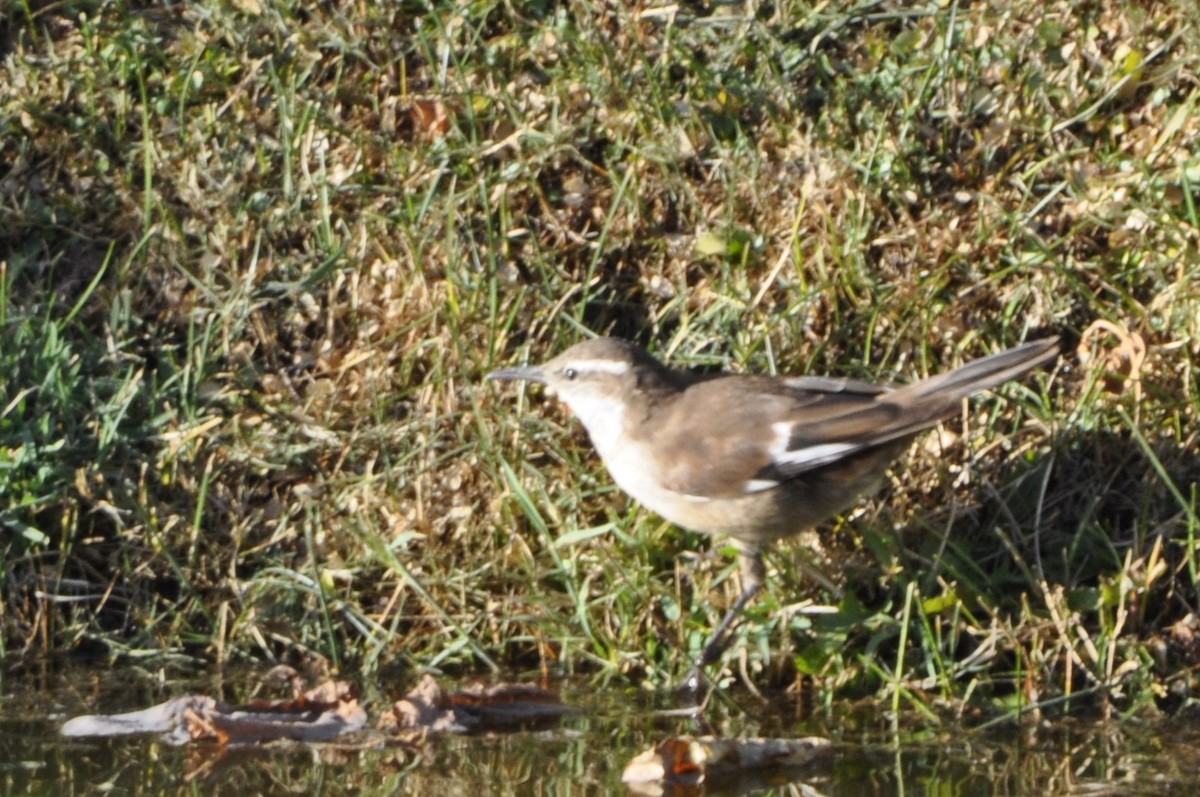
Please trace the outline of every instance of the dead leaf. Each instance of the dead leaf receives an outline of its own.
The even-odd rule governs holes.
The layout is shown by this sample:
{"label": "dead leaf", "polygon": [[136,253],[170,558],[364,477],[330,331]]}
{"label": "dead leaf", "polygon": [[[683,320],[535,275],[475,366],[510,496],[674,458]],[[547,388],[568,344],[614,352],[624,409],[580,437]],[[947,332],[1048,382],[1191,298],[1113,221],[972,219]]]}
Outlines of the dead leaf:
{"label": "dead leaf", "polygon": [[383,715],[378,722],[378,728],[389,732],[406,731],[422,729],[438,733],[463,733],[470,729],[463,723],[464,719],[458,716],[451,705],[449,699],[435,679],[426,673],[415,688],[393,705],[392,711]]}
{"label": "dead leaf", "polygon": [[169,740],[178,744],[208,741],[223,745],[252,745],[283,739],[306,742],[323,742],[360,729],[366,725],[366,713],[359,705],[350,686],[344,682],[329,681],[293,699],[282,701],[255,701],[242,705],[229,705],[205,696],[184,696],[145,710],[123,714],[76,717],[64,724],[61,732],[68,736],[108,736],[138,733],[166,733]]}
{"label": "dead leaf", "polygon": [[414,99],[409,108],[410,117],[417,135],[431,142],[439,140],[450,131],[450,118],[445,104],[440,99]]}
{"label": "dead leaf", "polygon": [[526,684],[500,684],[489,687],[478,685],[453,694],[445,693],[435,679],[427,673],[415,688],[394,704],[392,711],[382,716],[378,725],[383,730],[396,733],[418,730],[435,733],[464,733],[469,731],[535,723],[556,719],[575,709],[563,704],[557,692]]}
{"label": "dead leaf", "polygon": [[[1097,320],[1091,324],[1083,334],[1077,347],[1077,355],[1081,364],[1094,363],[1105,371],[1102,375],[1107,391],[1116,394],[1123,392],[1127,384],[1132,384],[1135,401],[1141,402],[1141,371],[1146,359],[1147,348],[1143,338],[1123,325],[1105,320]],[[1104,351],[1101,347],[1101,337],[1106,334],[1116,337],[1116,345]]]}
{"label": "dead leaf", "polygon": [[677,786],[696,786],[711,780],[741,774],[754,770],[779,770],[804,766],[831,750],[831,741],[818,737],[791,739],[773,738],[723,739],[711,736],[699,737],[672,737],[635,757],[625,768],[621,779],[632,788],[640,784],[669,784]]}
{"label": "dead leaf", "polygon": [[75,737],[114,736],[143,733],[170,733],[185,722],[185,717],[188,711],[200,713],[215,710],[218,705],[212,698],[188,694],[147,709],[115,715],[88,715],[72,718],[61,727],[62,735]]}
{"label": "dead leaf", "polygon": [[459,711],[476,717],[483,727],[491,729],[497,727],[526,724],[557,718],[574,710],[562,703],[558,693],[535,685],[502,683],[489,687],[478,685],[466,689],[450,696],[452,705]]}

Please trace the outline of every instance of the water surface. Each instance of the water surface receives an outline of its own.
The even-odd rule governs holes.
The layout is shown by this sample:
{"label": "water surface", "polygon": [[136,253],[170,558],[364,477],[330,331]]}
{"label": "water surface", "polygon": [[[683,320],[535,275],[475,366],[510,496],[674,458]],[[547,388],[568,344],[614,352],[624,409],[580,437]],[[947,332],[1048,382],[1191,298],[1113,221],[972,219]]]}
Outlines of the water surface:
{"label": "water surface", "polygon": [[[713,728],[657,714],[652,700],[634,690],[596,689],[583,680],[561,684],[564,699],[585,710],[547,728],[506,733],[434,738],[419,747],[380,748],[379,744],[307,746],[289,744],[229,752],[208,744],[175,748],[154,735],[105,739],[66,739],[57,732],[64,719],[80,714],[137,710],[192,691],[239,703],[250,696],[253,677],[172,681],[146,670],[93,667],[38,673],[6,673],[0,683],[0,795],[195,794],[428,794],[433,795],[624,794],[621,772],[631,758],[669,736],[714,731],[727,736],[829,737],[836,745],[828,760],[797,772],[755,774],[702,793],[766,793],[838,796],[963,795],[1167,795],[1200,793],[1200,724],[1180,719],[1160,723],[1063,721],[981,731],[964,728],[894,727],[881,709],[860,705],[816,713],[802,711],[788,695],[765,701],[736,692],[711,712]],[[412,684],[376,684],[380,696],[363,700],[373,717]]]}

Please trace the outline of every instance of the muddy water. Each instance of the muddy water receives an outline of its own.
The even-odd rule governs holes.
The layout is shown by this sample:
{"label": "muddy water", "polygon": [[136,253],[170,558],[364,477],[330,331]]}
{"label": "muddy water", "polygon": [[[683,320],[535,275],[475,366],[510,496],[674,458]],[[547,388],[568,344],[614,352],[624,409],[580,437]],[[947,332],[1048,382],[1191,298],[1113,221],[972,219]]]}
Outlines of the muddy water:
{"label": "muddy water", "polygon": [[[758,774],[722,784],[719,790],[665,793],[848,795],[1151,795],[1200,794],[1200,721],[1176,720],[1157,724],[1067,721],[1030,727],[983,731],[960,728],[894,727],[881,710],[860,706],[816,713],[800,711],[786,696],[764,703],[751,696],[735,694],[711,712],[713,727],[703,729],[684,719],[660,717],[646,697],[618,689],[594,690],[583,682],[562,685],[565,700],[586,710],[546,729],[430,740],[421,750],[346,746],[282,746],[233,753],[210,746],[174,747],[154,736],[91,740],[61,738],[57,729],[70,715],[136,710],[188,692],[203,692],[233,702],[247,699],[251,677],[169,682],[151,671],[97,667],[48,674],[0,674],[0,795],[195,794],[424,794],[435,795],[548,794],[625,794],[620,774],[631,757],[671,735],[716,731],[727,736],[826,736],[835,742],[834,754],[825,761],[798,772]],[[364,699],[373,715],[388,701],[382,695]],[[399,696],[408,684],[381,687],[388,697]]]}

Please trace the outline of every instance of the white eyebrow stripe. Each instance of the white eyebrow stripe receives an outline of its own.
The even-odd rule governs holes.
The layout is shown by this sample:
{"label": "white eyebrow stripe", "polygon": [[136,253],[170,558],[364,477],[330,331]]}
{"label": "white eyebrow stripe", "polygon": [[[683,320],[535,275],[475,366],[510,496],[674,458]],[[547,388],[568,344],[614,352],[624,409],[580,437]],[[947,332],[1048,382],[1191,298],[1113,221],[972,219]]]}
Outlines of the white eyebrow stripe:
{"label": "white eyebrow stripe", "polygon": [[613,360],[602,360],[583,360],[570,363],[565,367],[577,369],[577,371],[594,372],[602,372],[617,375],[623,374],[628,371],[630,365],[626,362]]}

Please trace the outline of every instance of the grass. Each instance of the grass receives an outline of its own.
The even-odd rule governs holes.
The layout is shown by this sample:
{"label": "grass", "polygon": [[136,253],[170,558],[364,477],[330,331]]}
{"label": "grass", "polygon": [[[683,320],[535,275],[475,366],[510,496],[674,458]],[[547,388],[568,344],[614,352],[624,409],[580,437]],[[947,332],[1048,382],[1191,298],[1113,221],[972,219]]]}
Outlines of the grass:
{"label": "grass", "polygon": [[[823,701],[878,695],[897,711],[1009,718],[1022,713],[1174,711],[1194,703],[1198,613],[1196,420],[1200,268],[1196,251],[1198,39],[1182,4],[1053,2],[807,5],[630,8],[586,2],[513,4],[193,3],[164,9],[127,0],[21,1],[0,15],[0,501],[3,654],[9,662],[77,653],[193,661],[318,660],[365,675],[396,664],[464,672],[540,667],[662,687],[684,673],[738,586],[720,545],[670,526],[617,493],[574,423],[537,393],[500,393],[481,381],[491,367],[548,357],[591,331],[632,337],[680,366],[787,373],[812,371],[883,380],[911,380],[1040,334],[1061,333],[1067,345],[1061,367],[988,396],[910,450],[884,493],[769,557],[770,580],[721,676],[801,688]],[[1138,371],[1105,376],[1103,357],[1139,335],[1148,351]],[[1117,332],[1083,338],[1097,319]]]}

